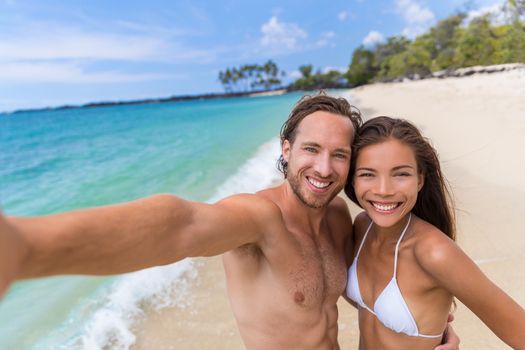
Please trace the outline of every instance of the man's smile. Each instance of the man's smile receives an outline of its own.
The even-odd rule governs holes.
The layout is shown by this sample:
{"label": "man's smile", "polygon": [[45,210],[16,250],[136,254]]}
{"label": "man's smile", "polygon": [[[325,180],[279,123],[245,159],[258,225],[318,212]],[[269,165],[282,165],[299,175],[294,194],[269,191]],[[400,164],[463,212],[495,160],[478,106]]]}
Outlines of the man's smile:
{"label": "man's smile", "polygon": [[328,181],[324,181],[318,180],[308,176],[306,176],[306,178],[308,182],[314,189],[321,190],[326,190],[333,182]]}

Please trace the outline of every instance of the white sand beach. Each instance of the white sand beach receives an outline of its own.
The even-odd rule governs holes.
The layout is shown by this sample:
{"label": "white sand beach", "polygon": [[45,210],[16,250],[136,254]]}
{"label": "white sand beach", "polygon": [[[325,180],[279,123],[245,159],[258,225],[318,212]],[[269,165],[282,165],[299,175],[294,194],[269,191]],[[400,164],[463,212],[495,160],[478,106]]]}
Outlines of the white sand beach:
{"label": "white sand beach", "polygon": [[[438,150],[443,167],[456,199],[458,226],[458,243],[491,279],[521,304],[525,306],[525,230],[521,220],[525,215],[525,158],[522,153],[525,148],[525,69],[507,72],[477,75],[459,78],[432,79],[399,83],[375,84],[352,90],[346,96],[363,111],[365,119],[382,114],[405,118],[417,124]],[[199,275],[188,307],[168,309],[148,314],[136,330],[137,342],[133,349],[244,349],[229,307],[220,257],[199,260]],[[454,327],[460,336],[462,349],[503,349],[508,348],[471,312],[459,302]],[[358,349],[357,312],[340,299],[339,339],[342,349]],[[352,213],[358,210],[352,205]]]}

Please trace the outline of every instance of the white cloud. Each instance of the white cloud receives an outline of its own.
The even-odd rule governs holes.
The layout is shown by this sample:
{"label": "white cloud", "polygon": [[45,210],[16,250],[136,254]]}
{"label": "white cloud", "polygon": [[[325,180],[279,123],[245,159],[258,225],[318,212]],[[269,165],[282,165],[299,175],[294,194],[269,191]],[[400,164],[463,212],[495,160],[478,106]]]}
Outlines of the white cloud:
{"label": "white cloud", "polygon": [[267,48],[279,51],[286,50],[293,50],[297,49],[301,40],[307,38],[307,33],[301,28],[297,24],[291,23],[280,22],[276,16],[272,16],[268,21],[261,26],[262,37],[260,41],[261,46]]}
{"label": "white cloud", "polygon": [[349,13],[346,11],[340,11],[338,15],[338,19],[343,22],[344,21],[346,21],[349,17]]}
{"label": "white cloud", "polygon": [[471,22],[474,18],[488,14],[492,24],[497,25],[501,25],[505,24],[507,19],[504,10],[504,5],[500,3],[497,3],[492,5],[482,7],[476,10],[469,11],[465,20],[466,25]]}
{"label": "white cloud", "polygon": [[324,75],[325,74],[331,71],[337,71],[341,73],[345,73],[349,70],[348,69],[347,67],[340,67],[326,66],[321,69],[321,71]]}
{"label": "white cloud", "polygon": [[417,1],[413,0],[396,0],[396,5],[398,12],[402,14],[406,22],[410,24],[417,23],[427,23],[430,21],[434,20],[434,15],[430,9],[422,7]]}
{"label": "white cloud", "polygon": [[303,76],[301,72],[297,70],[293,70],[295,71],[289,72],[287,73],[287,77],[294,79],[298,79],[302,77]]}
{"label": "white cloud", "polygon": [[416,0],[396,0],[396,10],[403,18],[407,24],[407,27],[403,30],[403,34],[408,37],[412,38],[426,31],[435,21],[435,16],[431,10],[423,6]]}
{"label": "white cloud", "polygon": [[384,41],[384,37],[380,32],[374,31],[370,31],[367,35],[363,40],[363,44],[366,46],[373,46],[379,43]]}
{"label": "white cloud", "polygon": [[115,67],[115,62],[113,62],[112,67],[96,71],[92,69],[95,64],[113,61],[132,63],[151,62],[169,63],[200,62],[208,62],[215,59],[219,49],[206,50],[187,47],[177,38],[184,33],[171,29],[165,29],[152,26],[148,29],[145,25],[135,24],[127,22],[118,24],[116,28],[107,28],[103,31],[84,28],[78,26],[47,22],[29,22],[0,32],[0,80],[14,83],[21,82],[51,82],[90,83],[131,82],[178,78],[173,75],[152,73],[145,71],[129,73]]}
{"label": "white cloud", "polygon": [[140,34],[129,33],[125,34],[110,31],[102,32],[92,32],[69,26],[42,23],[26,27],[20,31],[0,34],[0,61],[33,60],[57,60],[80,59],[104,60],[153,61],[168,62],[199,59],[208,57],[210,53],[205,50],[198,50],[185,47],[167,36],[162,36],[155,32],[150,35],[144,33]]}
{"label": "white cloud", "polygon": [[47,63],[41,62],[8,62],[0,64],[0,81],[4,82],[20,83],[24,82],[37,83],[87,83],[111,83],[134,82],[170,79],[179,79],[184,76],[169,74],[162,74],[140,73],[133,74],[114,71],[100,71],[102,72],[87,71],[82,63],[78,62]]}
{"label": "white cloud", "polygon": [[324,47],[329,45],[332,47],[336,46],[335,45],[331,40],[335,37],[336,33],[331,31],[329,32],[323,32],[320,37],[320,39],[316,42],[315,46],[321,48],[319,47]]}
{"label": "white cloud", "polygon": [[155,53],[162,49],[160,41],[152,38],[146,38],[130,37],[114,35],[101,36],[84,33],[70,33],[58,36],[50,35],[43,33],[41,35],[28,37],[17,38],[13,40],[3,40],[0,43],[0,59],[23,60],[97,59],[122,60],[142,60],[155,57]]}

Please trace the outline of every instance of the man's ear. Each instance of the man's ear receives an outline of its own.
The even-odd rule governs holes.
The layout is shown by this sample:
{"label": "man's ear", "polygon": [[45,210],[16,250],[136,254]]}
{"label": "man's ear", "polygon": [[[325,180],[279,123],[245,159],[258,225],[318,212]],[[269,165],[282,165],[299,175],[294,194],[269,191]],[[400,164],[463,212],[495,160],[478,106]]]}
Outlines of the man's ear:
{"label": "man's ear", "polygon": [[289,161],[289,157],[291,146],[290,142],[288,140],[284,140],[283,144],[282,145],[282,151],[283,159],[287,162]]}

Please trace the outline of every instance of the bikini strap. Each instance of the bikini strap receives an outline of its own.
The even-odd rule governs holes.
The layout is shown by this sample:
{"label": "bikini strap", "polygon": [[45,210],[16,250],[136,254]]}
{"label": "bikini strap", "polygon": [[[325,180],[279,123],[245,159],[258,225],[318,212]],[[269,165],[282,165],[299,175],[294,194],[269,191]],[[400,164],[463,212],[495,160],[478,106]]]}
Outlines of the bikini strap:
{"label": "bikini strap", "polygon": [[367,229],[360,245],[357,253],[355,257],[355,259],[357,259],[363,246],[369,232],[373,224],[373,221],[371,220],[369,225]]}
{"label": "bikini strap", "polygon": [[397,242],[395,249],[394,271],[393,275],[394,279],[397,275],[397,268],[398,252],[400,243],[402,240],[410,224],[411,220],[411,213],[410,213],[406,224]]}

